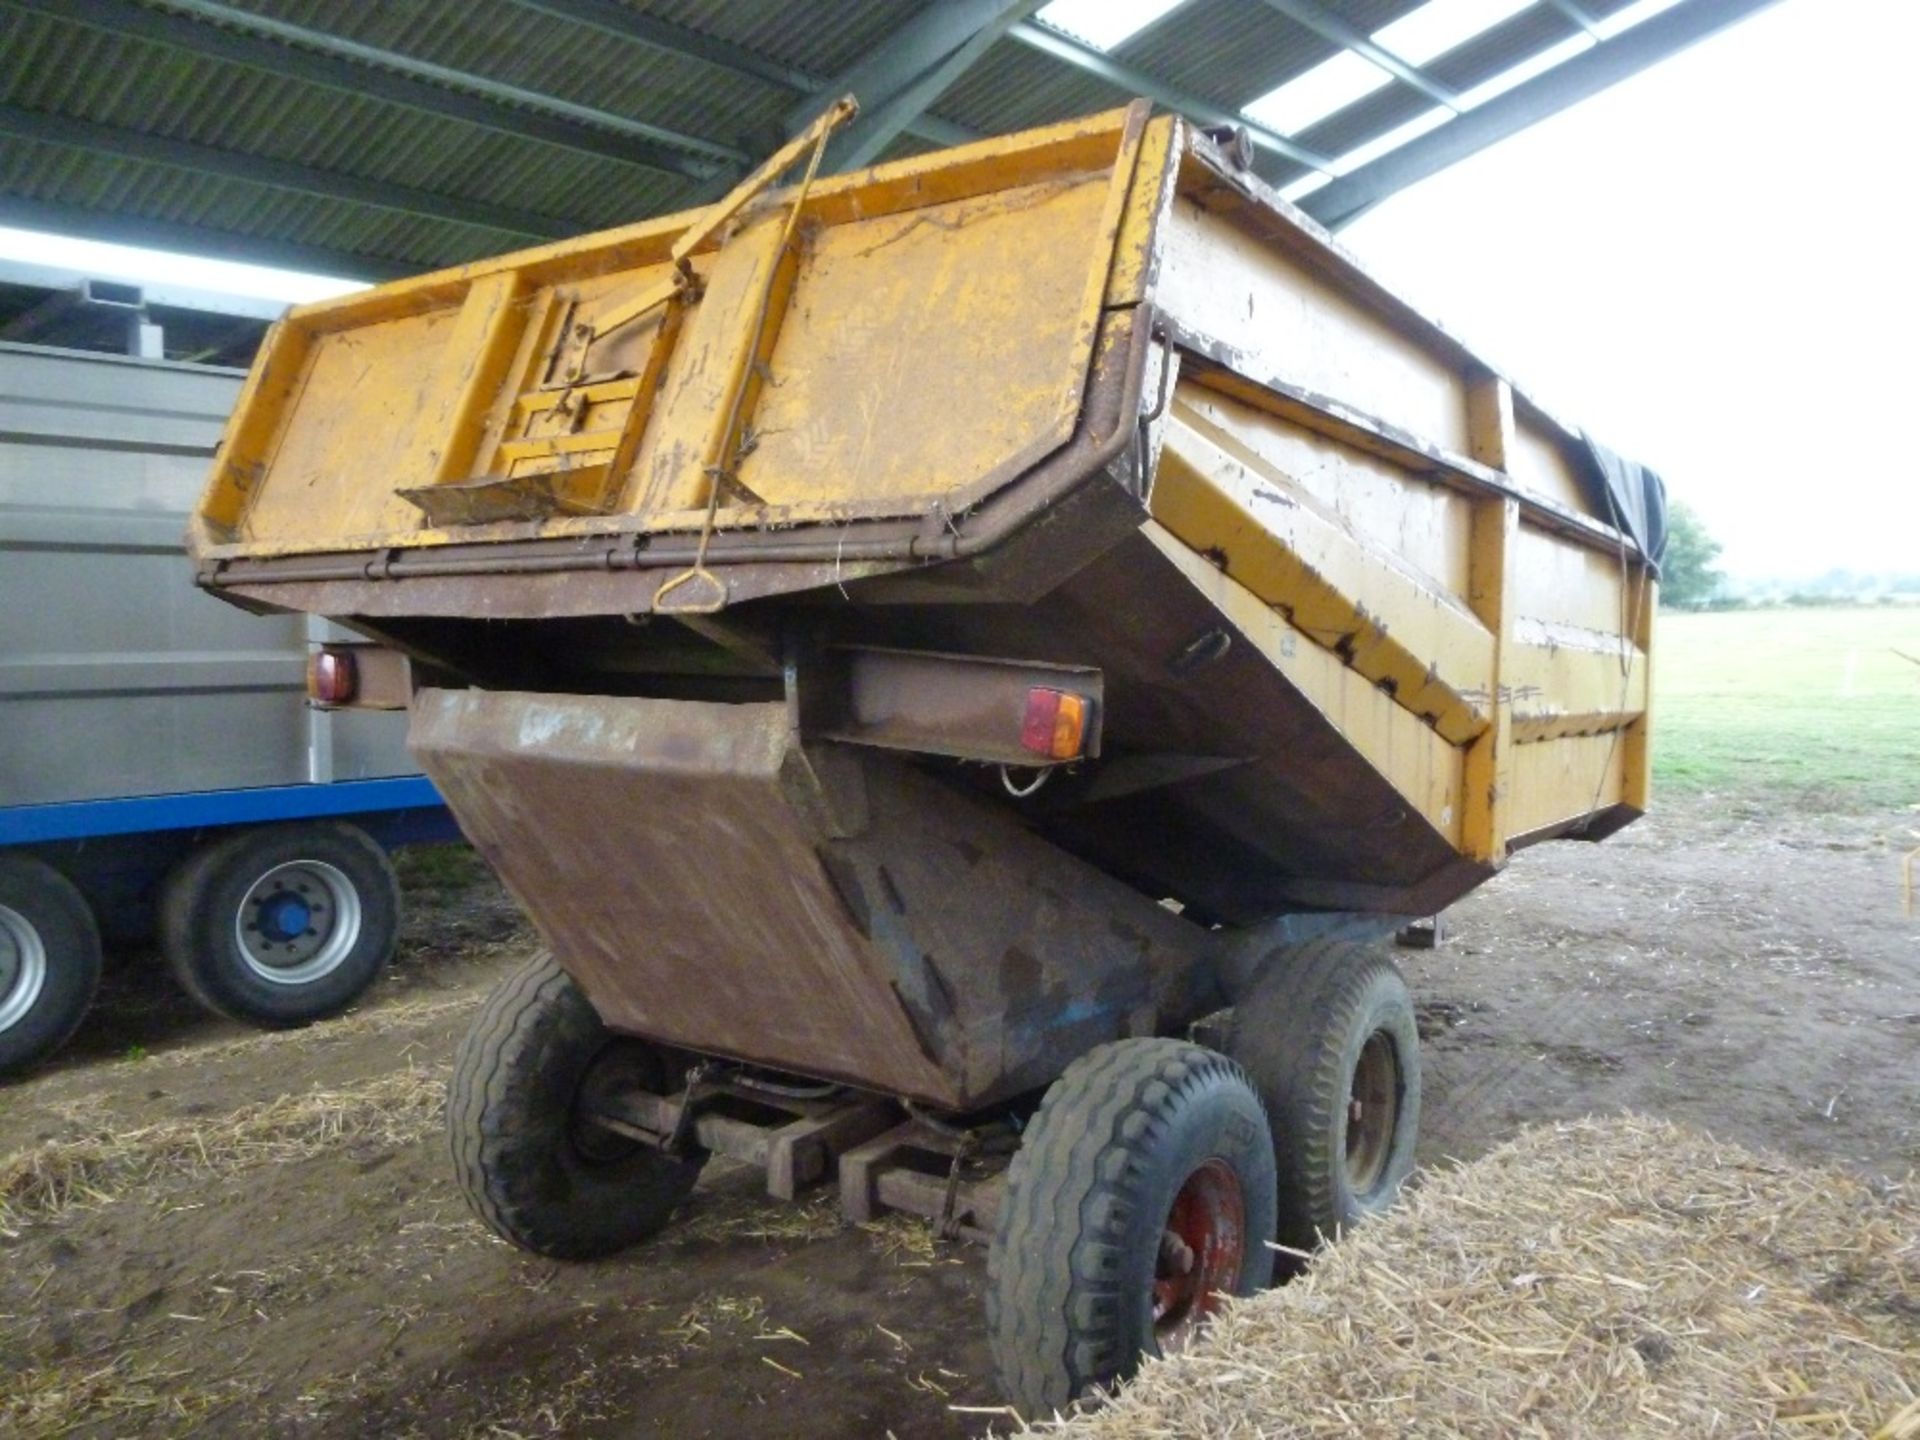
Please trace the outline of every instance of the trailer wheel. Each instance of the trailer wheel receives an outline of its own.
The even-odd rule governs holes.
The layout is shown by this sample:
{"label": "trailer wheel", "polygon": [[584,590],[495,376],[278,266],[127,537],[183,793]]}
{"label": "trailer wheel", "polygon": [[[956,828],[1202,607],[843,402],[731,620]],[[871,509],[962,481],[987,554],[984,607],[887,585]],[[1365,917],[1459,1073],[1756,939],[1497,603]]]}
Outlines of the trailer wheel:
{"label": "trailer wheel", "polygon": [[385,851],[361,830],[343,823],[311,823],[238,831],[191,853],[166,880],[160,906],[160,946],[180,984],[203,1006],[233,1018],[272,1028],[300,1026],[342,1012],[366,992],[391,958],[398,935],[400,902],[397,878]]}
{"label": "trailer wheel", "polygon": [[54,1053],[69,1040],[87,1012],[98,986],[102,965],[102,950],[96,923],[89,906],[74,885],[50,866],[24,855],[0,855],[0,1075],[16,1072]]}
{"label": "trailer wheel", "polygon": [[448,1134],[456,1179],[475,1215],[500,1237],[540,1255],[571,1260],[599,1258],[623,1250],[658,1232],[692,1190],[705,1157],[670,1155],[639,1140],[623,1139],[582,1118],[582,1095],[600,1084],[633,1085],[661,1094],[671,1086],[670,1052],[644,1041],[615,1035],[604,1027],[588,998],[548,955],[535,956],[492,993],[459,1049],[449,1090]]}
{"label": "trailer wheel", "polygon": [[1131,1375],[1142,1357],[1179,1350],[1226,1296],[1252,1294],[1271,1278],[1275,1164],[1267,1121],[1258,1096],[1239,1066],[1218,1053],[1178,1040],[1136,1039],[1103,1045],[1073,1063],[1047,1092],[1009,1168],[1006,1194],[989,1254],[988,1326],[998,1374],[1009,1401],[1032,1418],[1065,1407],[1076,1397]]}
{"label": "trailer wheel", "polygon": [[1277,1238],[1284,1246],[1307,1251],[1390,1205],[1413,1166],[1421,1096],[1419,1044],[1414,1009],[1404,980],[1391,961],[1361,944],[1327,940],[1306,943],[1276,958],[1235,1007],[1228,1050],[1255,1081],[1273,1126],[1278,1172]]}

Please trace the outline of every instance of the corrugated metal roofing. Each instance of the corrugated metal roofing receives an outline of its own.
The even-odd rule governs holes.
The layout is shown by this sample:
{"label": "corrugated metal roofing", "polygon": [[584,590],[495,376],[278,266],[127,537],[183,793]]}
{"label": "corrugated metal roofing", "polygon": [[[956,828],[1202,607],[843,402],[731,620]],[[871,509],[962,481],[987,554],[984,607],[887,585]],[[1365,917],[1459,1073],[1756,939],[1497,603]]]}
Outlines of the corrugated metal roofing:
{"label": "corrugated metal roofing", "polygon": [[[567,149],[165,46],[35,15],[1,12],[7,16],[7,43],[0,47],[0,103],[247,155],[301,163],[323,171],[562,217],[584,231],[685,204],[693,182],[639,166]],[[507,228],[489,229],[357,203],[326,200],[239,180],[212,181],[181,168],[65,148],[7,143],[5,193],[198,225],[240,236],[270,235],[414,267],[427,267],[496,252],[541,238]],[[277,6],[283,17],[311,24],[316,3]],[[386,7],[355,7],[356,21],[335,31],[366,39],[361,13]],[[459,51],[442,44],[419,56],[449,62]],[[762,93],[758,119],[766,125],[769,108]]]}
{"label": "corrugated metal roofing", "polygon": [[1521,12],[1432,61],[1426,68],[1429,75],[1462,93],[1583,32],[1576,24],[1550,7],[1538,5]]}
{"label": "corrugated metal roofing", "polygon": [[1227,109],[1236,109],[1332,55],[1338,48],[1269,8],[1262,0],[1193,0],[1158,25],[1120,46],[1118,54],[1128,63]]}
{"label": "corrugated metal roofing", "polygon": [[1097,112],[1126,102],[1131,96],[1127,91],[1017,43],[1003,43],[996,46],[940,98],[937,110],[943,117],[982,133],[1011,132],[1070,116]]}
{"label": "corrugated metal roofing", "polygon": [[779,3],[743,3],[739,0],[665,0],[661,3],[635,6],[651,15],[737,44],[760,54],[828,78],[848,68],[927,7],[927,0],[870,0],[866,3],[848,3],[844,0],[783,0]]}
{"label": "corrugated metal roofing", "polygon": [[[341,273],[387,273],[462,260],[543,239],[533,229],[590,230],[691,204],[710,186],[701,173],[767,152],[813,82],[823,87],[942,5],[988,10],[987,0],[465,0],[0,0],[0,222],[99,220],[119,238],[144,221],[176,246],[182,233],[205,237],[206,250],[242,255],[272,243],[322,252]],[[1117,47],[1111,59],[1196,105],[1230,113],[1339,52],[1337,44],[1268,0],[1189,0]],[[922,132],[891,137],[883,155],[915,154],[955,127],[981,134],[1009,131],[1110,107],[1130,97],[1094,54],[1045,54],[1010,34],[990,47],[936,99]],[[1462,92],[1578,32],[1556,3],[1540,2],[1427,66],[1433,81]],[[1331,157],[1354,149],[1433,107],[1432,97],[1397,79],[1295,138]],[[1317,0],[1321,12],[1367,34],[1418,7],[1419,0]],[[216,52],[263,21],[300,27],[320,38],[265,40],[250,64]],[[126,32],[116,20],[167,18],[174,42]],[[1294,163],[1262,152],[1259,170],[1279,184],[1307,173]],[[328,37],[386,57],[321,60]],[[1594,20],[1616,12],[1631,0],[1579,0]],[[1680,8],[1750,8],[1754,0],[1680,0]],[[423,63],[447,73],[400,83],[395,71]],[[620,34],[628,22],[664,27],[666,36]],[[572,108],[566,134],[537,123]],[[308,71],[318,63],[337,67],[324,84]],[[466,113],[432,113],[457,95]],[[155,156],[151,139],[175,147]]]}
{"label": "corrugated metal roofing", "polygon": [[778,122],[786,100],[763,83],[737,76],[708,62],[555,19],[532,9],[501,3],[446,4],[443,0],[385,0],[379,4],[342,5],[339,0],[246,0],[250,11],[469,74],[625,115],[656,125],[725,143]]}
{"label": "corrugated metal roofing", "polygon": [[1321,154],[1338,156],[1384,134],[1434,108],[1435,102],[1428,96],[1396,82],[1383,87],[1299,134],[1297,138]]}

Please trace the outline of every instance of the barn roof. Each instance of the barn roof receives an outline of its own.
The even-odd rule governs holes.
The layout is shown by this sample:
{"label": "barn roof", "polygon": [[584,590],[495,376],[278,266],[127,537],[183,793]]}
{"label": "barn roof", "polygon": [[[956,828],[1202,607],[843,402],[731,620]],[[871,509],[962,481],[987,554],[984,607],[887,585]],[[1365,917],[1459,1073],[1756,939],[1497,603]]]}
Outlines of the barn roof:
{"label": "barn roof", "polygon": [[841,92],[855,90],[865,111],[832,155],[842,168],[1103,109],[1140,94],[1204,122],[1247,125],[1262,174],[1335,227],[1417,180],[1766,6],[1767,0],[774,0],[0,0],[0,223],[370,279],[413,272],[685,207],[717,193]]}

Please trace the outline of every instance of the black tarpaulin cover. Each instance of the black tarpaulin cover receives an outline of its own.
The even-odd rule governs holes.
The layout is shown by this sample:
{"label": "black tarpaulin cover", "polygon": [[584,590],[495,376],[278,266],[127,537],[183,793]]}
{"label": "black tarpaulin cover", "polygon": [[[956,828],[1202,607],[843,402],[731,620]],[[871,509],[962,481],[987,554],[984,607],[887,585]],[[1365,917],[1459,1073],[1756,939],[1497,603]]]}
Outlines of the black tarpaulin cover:
{"label": "black tarpaulin cover", "polygon": [[1588,436],[1583,436],[1588,462],[1588,484],[1593,501],[1610,522],[1630,536],[1657,571],[1663,557],[1667,537],[1665,484],[1656,472],[1613,451]]}

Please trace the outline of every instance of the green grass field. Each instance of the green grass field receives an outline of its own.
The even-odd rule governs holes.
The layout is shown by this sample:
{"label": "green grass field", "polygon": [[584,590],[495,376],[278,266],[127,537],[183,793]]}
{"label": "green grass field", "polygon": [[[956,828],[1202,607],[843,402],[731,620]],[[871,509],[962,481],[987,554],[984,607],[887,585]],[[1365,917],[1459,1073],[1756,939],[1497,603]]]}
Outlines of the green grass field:
{"label": "green grass field", "polygon": [[1754,795],[1764,792],[1811,809],[1854,811],[1920,803],[1920,667],[1894,652],[1920,657],[1920,608],[1887,607],[1846,609],[1778,609],[1699,614],[1668,612],[1660,617],[1655,646],[1654,750],[1656,793]]}

